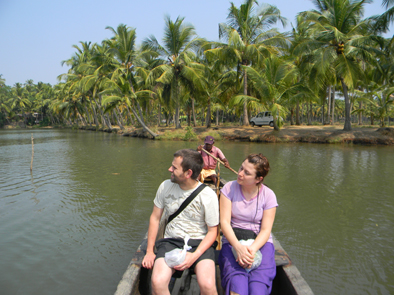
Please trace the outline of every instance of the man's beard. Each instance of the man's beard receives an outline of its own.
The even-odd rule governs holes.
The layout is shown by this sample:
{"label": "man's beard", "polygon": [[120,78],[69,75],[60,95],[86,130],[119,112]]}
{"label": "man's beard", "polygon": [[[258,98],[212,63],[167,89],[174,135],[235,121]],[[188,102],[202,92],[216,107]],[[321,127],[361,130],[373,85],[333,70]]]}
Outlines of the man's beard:
{"label": "man's beard", "polygon": [[171,181],[171,182],[179,184],[179,179],[173,174],[172,174],[170,179]]}

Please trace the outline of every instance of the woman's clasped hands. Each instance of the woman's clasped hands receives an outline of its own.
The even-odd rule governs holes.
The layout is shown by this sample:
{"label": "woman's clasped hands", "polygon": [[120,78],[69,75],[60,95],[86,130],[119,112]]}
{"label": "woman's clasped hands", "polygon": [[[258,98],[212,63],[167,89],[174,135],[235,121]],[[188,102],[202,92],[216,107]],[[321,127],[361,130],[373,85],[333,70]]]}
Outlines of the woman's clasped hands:
{"label": "woman's clasped hands", "polygon": [[234,246],[234,248],[237,254],[237,256],[236,260],[242,268],[250,268],[252,265],[254,260],[254,256],[256,252],[251,246],[243,245],[239,243],[238,244],[235,248]]}

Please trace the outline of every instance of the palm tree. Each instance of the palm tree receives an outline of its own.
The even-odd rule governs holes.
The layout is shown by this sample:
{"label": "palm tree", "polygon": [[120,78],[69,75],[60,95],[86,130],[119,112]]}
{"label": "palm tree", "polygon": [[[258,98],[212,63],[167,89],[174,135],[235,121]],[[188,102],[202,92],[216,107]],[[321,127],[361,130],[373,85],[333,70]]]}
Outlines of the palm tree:
{"label": "palm tree", "polygon": [[165,58],[167,62],[154,68],[149,75],[148,80],[151,84],[158,83],[169,86],[171,99],[175,102],[175,120],[176,128],[181,128],[179,120],[180,114],[180,108],[181,88],[190,89],[194,87],[202,88],[203,78],[203,66],[193,61],[195,47],[203,41],[197,37],[193,25],[184,24],[184,18],[179,17],[173,22],[168,15],[165,20],[165,29],[163,43],[161,46],[155,37],[151,36],[143,41],[143,48],[156,51],[161,57]]}
{"label": "palm tree", "polygon": [[[42,82],[38,82],[36,86],[36,88],[37,94],[36,92],[34,103],[33,110],[41,115],[41,122],[44,118],[44,115],[48,115],[45,113],[48,111],[48,107],[54,95],[52,86],[49,84],[45,84]],[[39,119],[39,117],[36,118]]]}
{"label": "palm tree", "polygon": [[[66,96],[70,93],[75,97],[77,97],[83,101],[83,108],[86,114],[88,114],[87,107],[89,101],[91,110],[92,110],[96,127],[98,128],[99,124],[96,112],[96,107],[100,111],[103,124],[107,125],[108,129],[112,129],[109,119],[104,113],[100,104],[100,99],[97,100],[97,89],[101,78],[105,76],[104,71],[109,71],[106,66],[101,67],[101,63],[112,58],[106,55],[106,48],[98,46],[97,44],[91,44],[91,42],[80,42],[81,47],[74,45],[73,46],[77,51],[70,59],[62,62],[62,64],[67,64],[70,68],[67,74],[60,75],[57,79],[66,81],[56,92],[58,95],[58,99],[62,100]],[[61,105],[57,103],[52,106],[56,111],[60,111],[59,106]],[[106,58],[99,59],[103,54]],[[98,67],[101,71],[95,71]],[[93,103],[94,100],[95,106]]]}
{"label": "palm tree", "polygon": [[341,83],[343,92],[345,99],[345,119],[344,130],[351,130],[351,104],[348,91],[356,86],[358,81],[362,78],[363,74],[360,61],[363,60],[373,64],[377,63],[374,53],[376,50],[371,46],[373,37],[366,33],[372,21],[366,19],[362,19],[364,10],[364,4],[371,3],[371,0],[312,0],[318,10],[316,10],[299,13],[305,21],[310,23],[310,29],[314,38],[306,41],[300,46],[294,50],[294,54],[308,54],[314,56],[315,62],[315,68],[318,73],[322,75],[334,72]]}
{"label": "palm tree", "polygon": [[3,78],[1,77],[4,75],[0,74],[0,88],[4,87],[5,85],[5,81],[7,81]]}
{"label": "palm tree", "polygon": [[13,99],[11,106],[11,108],[17,112],[17,111],[21,111],[22,113],[22,117],[24,122],[26,122],[25,117],[25,112],[28,107],[30,107],[31,103],[29,99],[27,97],[27,92],[25,88],[19,83],[16,83],[11,92]]}
{"label": "palm tree", "polygon": [[[294,54],[295,50],[304,44],[308,43],[313,37],[310,28],[310,24],[304,21],[304,20],[299,14],[297,17],[296,28],[293,27],[290,38],[291,42],[291,46],[289,52],[290,58],[298,70],[298,83],[303,83],[307,88],[307,85],[315,89],[322,87],[326,80],[327,74],[322,79],[322,75],[316,75],[316,71],[314,71],[314,61],[310,55],[304,53],[308,50],[303,50],[304,54]],[[310,95],[310,92],[306,93],[301,91],[294,95],[290,98],[289,102],[292,107],[291,112],[293,113],[294,105],[296,109],[296,125],[301,125],[300,116],[300,106],[304,103],[310,103],[315,97]]]}
{"label": "palm tree", "polygon": [[256,0],[245,0],[238,9],[231,1],[231,5],[227,19],[227,23],[223,23],[219,24],[219,38],[228,43],[216,43],[217,48],[208,50],[207,53],[215,56],[227,64],[237,69],[237,83],[238,89],[243,89],[243,120],[243,125],[249,125],[248,112],[247,107],[248,103],[247,99],[248,91],[248,78],[246,68],[263,61],[267,54],[272,53],[277,51],[276,45],[285,41],[284,37],[279,35],[276,30],[270,28],[278,21],[282,22],[283,27],[286,23],[286,19],[280,16],[280,12],[275,6],[267,5],[260,6]]}
{"label": "palm tree", "polygon": [[375,32],[380,33],[386,33],[389,29],[390,23],[391,25],[394,21],[394,0],[382,0],[382,6],[387,10],[381,15],[379,15],[371,17],[374,21],[375,22],[373,28]]}
{"label": "palm tree", "polygon": [[308,92],[309,90],[301,84],[296,83],[298,78],[298,71],[295,65],[282,57],[273,56],[265,60],[260,70],[252,67],[244,67],[249,77],[252,82],[253,88],[256,92],[256,97],[249,97],[249,100],[255,103],[265,105],[271,112],[274,118],[274,129],[279,131],[281,124],[281,117],[285,116],[287,110],[285,105],[289,98],[297,93],[297,91]]}
{"label": "palm tree", "polygon": [[158,126],[160,126],[162,109],[163,104],[165,104],[164,99],[162,94],[163,92],[163,87],[158,84],[152,85],[148,83],[148,78],[151,71],[156,67],[165,63],[165,61],[159,58],[159,54],[151,50],[146,51],[141,51],[138,59],[136,59],[135,66],[135,72],[138,78],[137,80],[137,84],[139,88],[153,91],[155,95],[152,94],[151,97],[154,97],[154,103],[157,107],[157,118]]}
{"label": "palm tree", "polygon": [[374,92],[374,98],[372,101],[373,107],[375,112],[374,113],[376,118],[380,119],[380,125],[381,127],[385,127],[385,118],[390,116],[391,110],[392,112],[392,107],[394,104],[394,97],[393,95],[394,91],[394,87],[389,88],[383,91],[378,91]]}
{"label": "palm tree", "polygon": [[[5,86],[0,87],[0,114],[1,114],[5,117],[3,118],[9,122],[8,117],[11,110],[10,105],[10,96],[9,91],[10,93],[10,88],[11,87],[3,85]],[[1,124],[2,124],[1,120],[0,123]]]}
{"label": "palm tree", "polygon": [[[136,118],[143,128],[154,137],[158,136],[146,126],[140,104],[138,99],[142,96],[135,94],[142,90],[138,88],[138,83],[141,83],[141,78],[135,76],[136,72],[136,64],[141,53],[135,48],[136,29],[130,28],[123,24],[120,24],[116,30],[111,27],[107,27],[114,35],[111,39],[105,41],[111,49],[115,59],[117,60],[118,64],[112,75],[112,79],[117,80],[120,76],[122,81],[125,80],[130,84],[130,89],[133,94],[127,96],[130,101],[125,105],[129,113],[129,107]],[[139,117],[137,114],[137,108],[139,113]],[[122,86],[123,89],[126,86]]]}
{"label": "palm tree", "polygon": [[[130,108],[137,119],[140,119],[132,105],[133,101],[140,97],[149,97],[152,93],[151,91],[145,90],[134,92],[127,80],[123,79],[120,77],[115,81],[107,79],[105,85],[106,90],[101,93],[104,95],[103,100],[103,105],[109,109],[118,108],[119,104]],[[146,126],[144,127],[154,138],[158,135],[155,133]]]}

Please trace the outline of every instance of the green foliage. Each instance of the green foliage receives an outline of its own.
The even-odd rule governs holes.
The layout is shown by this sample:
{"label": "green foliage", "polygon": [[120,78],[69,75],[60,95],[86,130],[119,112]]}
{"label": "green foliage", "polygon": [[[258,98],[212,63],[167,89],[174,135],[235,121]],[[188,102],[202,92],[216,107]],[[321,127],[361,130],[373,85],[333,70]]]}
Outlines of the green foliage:
{"label": "green foliage", "polygon": [[217,132],[213,130],[209,130],[209,131],[204,132],[199,135],[199,139],[203,142],[206,136],[210,136],[214,137],[215,141],[215,142],[220,141],[222,140],[222,136]]}
{"label": "green foliage", "polygon": [[176,130],[168,130],[164,132],[165,133],[159,135],[156,139],[161,140],[183,140],[185,136],[185,131],[182,129],[178,129]]}
{"label": "green foliage", "polygon": [[184,129],[186,129],[186,133],[184,137],[184,140],[187,141],[193,141],[197,140],[197,136],[194,131],[192,127],[190,126],[189,126]]}
{"label": "green foliage", "polygon": [[[140,126],[154,134],[148,127],[157,124],[159,113],[177,122],[177,129],[186,120],[186,116],[196,115],[196,121],[209,127],[219,109],[220,126],[246,124],[251,113],[269,109],[275,116],[275,129],[279,129],[286,123],[279,118],[288,118],[291,110],[294,119],[305,123],[306,116],[320,125],[323,110],[327,111],[327,92],[328,86],[345,95],[345,100],[336,99],[334,113],[340,123],[345,116],[348,123],[351,112],[370,116],[383,125],[394,115],[394,102],[391,96],[394,90],[390,88],[394,79],[394,42],[377,35],[376,31],[384,31],[386,24],[373,30],[373,19],[363,19],[364,6],[371,0],[313,0],[316,9],[298,14],[296,27],[287,35],[279,33],[275,27],[286,22],[275,6],[261,4],[254,0],[243,0],[238,8],[231,1],[226,23],[219,24],[220,42],[209,42],[197,36],[194,27],[184,22],[184,18],[178,16],[174,22],[166,16],[164,37],[161,43],[153,36],[145,39],[141,47],[136,47],[136,29],[120,23],[117,28],[107,27],[114,36],[100,43],[83,42],[73,46],[76,51],[71,58],[65,61],[69,68],[67,73],[60,76],[63,81],[53,86],[41,82],[34,84],[32,80],[9,87],[0,74],[0,126],[22,121],[30,125],[36,125],[27,114],[37,113],[44,117],[39,126],[54,124],[83,125],[90,121],[95,125],[107,129],[114,125],[133,123],[134,127]],[[220,134],[211,130],[198,137],[191,126],[177,131],[166,132],[158,139],[179,140],[201,140],[207,135],[214,136],[216,140],[221,140]],[[363,101],[363,108],[355,109],[356,101]],[[301,119],[295,115],[296,106]],[[347,94],[341,87],[348,88]],[[114,117],[115,112],[121,119]]]}
{"label": "green foliage", "polygon": [[44,118],[41,122],[40,120],[39,126],[42,127],[48,126],[51,125],[50,119],[48,117],[44,117]]}
{"label": "green foliage", "polygon": [[5,117],[1,112],[0,115],[0,127],[3,127],[4,126],[6,121]]}

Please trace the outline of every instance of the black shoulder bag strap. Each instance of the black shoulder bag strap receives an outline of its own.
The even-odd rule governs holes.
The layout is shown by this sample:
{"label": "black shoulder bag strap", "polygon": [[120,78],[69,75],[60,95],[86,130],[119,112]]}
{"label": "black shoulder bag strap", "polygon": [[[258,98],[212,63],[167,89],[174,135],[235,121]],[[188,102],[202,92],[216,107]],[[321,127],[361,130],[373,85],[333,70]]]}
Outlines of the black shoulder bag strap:
{"label": "black shoulder bag strap", "polygon": [[199,187],[194,190],[191,194],[181,205],[176,212],[169,216],[167,224],[169,223],[182,212],[189,203],[208,185],[202,184]]}

